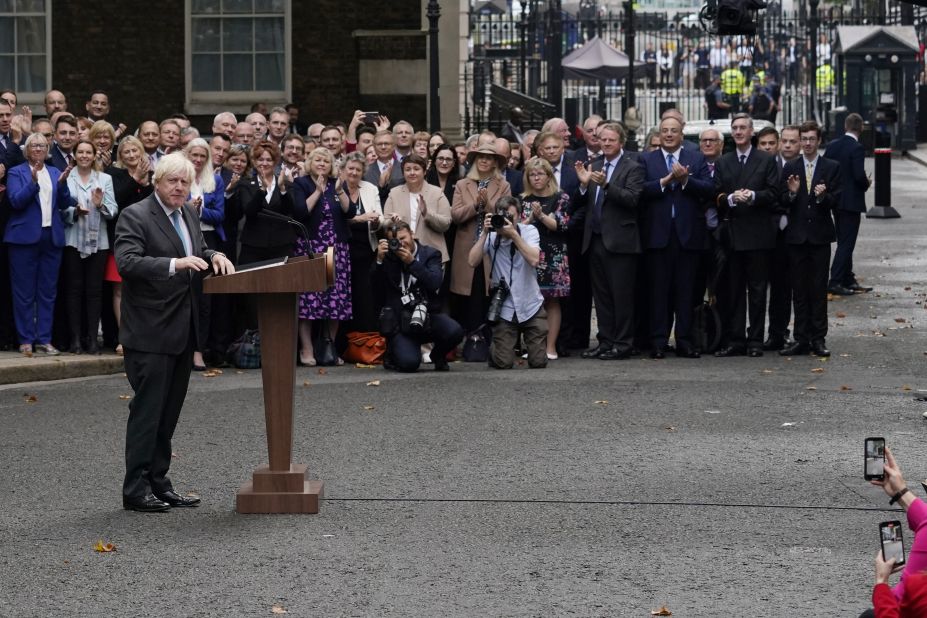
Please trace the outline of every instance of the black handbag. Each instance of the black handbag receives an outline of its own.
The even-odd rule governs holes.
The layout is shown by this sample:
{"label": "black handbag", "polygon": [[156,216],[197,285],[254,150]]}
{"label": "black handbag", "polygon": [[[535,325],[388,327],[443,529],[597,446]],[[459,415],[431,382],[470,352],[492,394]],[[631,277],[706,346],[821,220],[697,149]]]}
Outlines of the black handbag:
{"label": "black handbag", "polygon": [[489,358],[489,343],[485,335],[485,328],[482,324],[480,327],[466,336],[462,353],[462,358],[464,362],[487,362]]}
{"label": "black handbag", "polygon": [[246,330],[243,335],[234,341],[229,347],[227,351],[227,359],[236,367],[240,369],[256,369],[261,367],[261,340],[259,330]]}
{"label": "black handbag", "polygon": [[694,308],[690,335],[694,348],[703,354],[713,353],[719,348],[721,337],[721,321],[716,306],[706,301]]}

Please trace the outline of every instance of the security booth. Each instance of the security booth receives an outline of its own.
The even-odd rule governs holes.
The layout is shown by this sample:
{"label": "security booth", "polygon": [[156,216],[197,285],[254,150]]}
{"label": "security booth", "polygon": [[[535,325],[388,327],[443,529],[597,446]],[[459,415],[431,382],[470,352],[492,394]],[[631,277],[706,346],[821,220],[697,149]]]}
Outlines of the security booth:
{"label": "security booth", "polygon": [[[836,58],[837,104],[846,107],[848,111],[859,113],[871,129],[871,135],[861,140],[869,152],[874,148],[890,148],[903,151],[916,149],[916,88],[918,68],[918,41],[914,26],[837,26]],[[844,127],[833,127],[840,134]]]}

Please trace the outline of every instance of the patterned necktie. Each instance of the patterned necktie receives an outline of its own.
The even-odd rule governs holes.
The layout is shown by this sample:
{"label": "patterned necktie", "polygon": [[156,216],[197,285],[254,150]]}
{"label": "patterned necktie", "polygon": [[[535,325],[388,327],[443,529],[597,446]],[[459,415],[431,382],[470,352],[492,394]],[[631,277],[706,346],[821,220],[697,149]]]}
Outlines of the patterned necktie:
{"label": "patterned necktie", "polygon": [[806,162],[806,174],[805,172],[806,180],[806,187],[810,195],[812,188],[812,182],[813,176],[814,166],[813,162]]}
{"label": "patterned necktie", "polygon": [[713,162],[707,162],[709,172],[712,177],[714,176],[715,168],[715,163]]}
{"label": "patterned necktie", "polygon": [[[593,215],[593,222],[596,227],[601,223],[601,218],[602,206],[604,202],[605,190],[604,186],[597,187],[597,192],[594,204]],[[606,162],[602,172],[604,172],[607,185],[610,169],[613,164],[612,162]]]}
{"label": "patterned necktie", "polygon": [[183,232],[181,224],[181,215],[178,209],[171,213],[170,218],[175,229],[182,242],[186,256],[191,256],[191,251],[187,239]]}

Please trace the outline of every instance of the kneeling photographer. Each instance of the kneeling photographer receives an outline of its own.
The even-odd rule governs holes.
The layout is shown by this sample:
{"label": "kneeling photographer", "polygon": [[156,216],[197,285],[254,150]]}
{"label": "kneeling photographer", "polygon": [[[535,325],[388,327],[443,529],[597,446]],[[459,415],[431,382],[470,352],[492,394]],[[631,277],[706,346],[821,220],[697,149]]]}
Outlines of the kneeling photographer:
{"label": "kneeling photographer", "polygon": [[515,223],[522,206],[518,198],[506,196],[497,201],[495,213],[486,214],[483,221],[481,237],[472,248],[468,256],[469,265],[475,268],[486,259],[490,259],[490,304],[486,321],[493,325],[493,337],[490,355],[490,365],[496,368],[510,369],[515,363],[515,346],[520,334],[524,339],[529,367],[542,368],[547,366],[546,343],[548,328],[536,270],[540,258],[539,233],[534,226]]}
{"label": "kneeling photographer", "polygon": [[397,221],[385,229],[385,238],[379,241],[372,279],[378,297],[383,308],[380,315],[380,332],[387,340],[385,367],[404,372],[416,372],[421,364],[421,344],[431,342],[435,343],[431,355],[436,372],[450,369],[445,356],[463,339],[463,329],[457,322],[442,313],[438,296],[443,279],[442,258],[439,250],[417,243],[407,222]]}

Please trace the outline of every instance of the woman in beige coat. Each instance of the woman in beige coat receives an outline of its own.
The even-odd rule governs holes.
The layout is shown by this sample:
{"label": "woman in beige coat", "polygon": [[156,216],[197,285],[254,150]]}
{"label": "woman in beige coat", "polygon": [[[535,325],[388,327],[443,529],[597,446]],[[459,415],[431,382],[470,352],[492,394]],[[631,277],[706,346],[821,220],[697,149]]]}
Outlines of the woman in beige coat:
{"label": "woman in beige coat", "polygon": [[425,172],[427,165],[426,160],[416,153],[403,158],[402,167],[405,184],[394,187],[390,192],[383,209],[384,218],[403,221],[409,224],[413,231],[414,239],[441,252],[443,265],[447,263],[449,259],[444,233],[449,228],[451,221],[451,211],[449,202],[440,188],[425,182]]}
{"label": "woman in beige coat", "polygon": [[487,281],[485,269],[475,269],[468,264],[468,254],[478,237],[480,215],[493,210],[497,201],[502,197],[511,195],[510,186],[502,174],[507,164],[507,157],[498,154],[491,145],[485,144],[468,153],[467,160],[469,171],[466,176],[457,182],[451,209],[451,217],[457,228],[453,255],[451,261],[451,285],[453,317],[462,325],[467,333],[473,333],[484,324],[488,302],[487,291]]}

